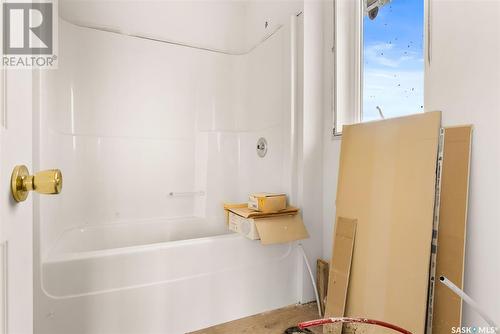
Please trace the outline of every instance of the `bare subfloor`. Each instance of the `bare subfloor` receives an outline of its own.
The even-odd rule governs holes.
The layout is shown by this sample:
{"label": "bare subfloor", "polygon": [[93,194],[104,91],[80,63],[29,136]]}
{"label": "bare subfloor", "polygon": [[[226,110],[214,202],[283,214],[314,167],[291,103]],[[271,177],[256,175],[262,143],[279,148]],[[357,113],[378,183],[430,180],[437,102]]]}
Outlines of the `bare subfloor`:
{"label": "bare subfloor", "polygon": [[[237,334],[241,333],[248,334],[283,334],[286,329],[295,326],[300,322],[319,318],[315,302],[301,305],[294,305],[279,309],[247,317],[211,327],[191,333],[192,334]],[[322,333],[322,328],[319,327],[310,329],[315,333]]]}

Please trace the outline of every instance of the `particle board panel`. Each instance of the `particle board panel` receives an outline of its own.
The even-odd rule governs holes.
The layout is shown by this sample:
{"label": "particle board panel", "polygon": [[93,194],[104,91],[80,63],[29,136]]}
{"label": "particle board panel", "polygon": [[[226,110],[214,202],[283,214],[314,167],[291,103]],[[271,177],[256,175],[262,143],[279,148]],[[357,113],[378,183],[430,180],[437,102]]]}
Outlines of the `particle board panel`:
{"label": "particle board panel", "polygon": [[[326,308],[325,317],[340,317],[344,316],[350,272],[352,258],[355,239],[357,220],[339,217],[335,227],[335,236],[334,240],[332,258],[329,275],[328,293]],[[323,333],[328,333],[341,334],[343,326],[341,322],[340,324],[325,325]]]}
{"label": "particle board panel", "polygon": [[[279,334],[283,334],[286,329],[295,326],[300,322],[319,318],[316,303],[307,303],[309,304],[295,305],[286,307],[266,312],[218,325],[190,333],[193,334]],[[321,333],[321,327],[311,328],[312,333]]]}
{"label": "particle board panel", "polygon": [[[440,112],[430,112],[410,116],[347,126],[343,128],[336,206],[336,217],[356,217],[357,225],[345,314],[347,316],[366,317],[391,322],[415,333],[424,333],[426,316],[428,279],[430,261],[436,176],[436,167],[441,117]],[[366,326],[366,333],[382,333],[378,328]],[[346,331],[354,331],[348,325]]]}
{"label": "particle board panel", "polygon": [[[443,164],[442,168],[441,189],[437,246],[436,277],[445,276],[459,287],[463,289],[463,280],[465,248],[468,200],[469,178],[471,147],[472,126],[444,128]],[[461,326],[462,300],[442,284],[436,283],[434,290],[434,299],[432,327],[432,334],[451,334],[451,327],[457,327]]]}

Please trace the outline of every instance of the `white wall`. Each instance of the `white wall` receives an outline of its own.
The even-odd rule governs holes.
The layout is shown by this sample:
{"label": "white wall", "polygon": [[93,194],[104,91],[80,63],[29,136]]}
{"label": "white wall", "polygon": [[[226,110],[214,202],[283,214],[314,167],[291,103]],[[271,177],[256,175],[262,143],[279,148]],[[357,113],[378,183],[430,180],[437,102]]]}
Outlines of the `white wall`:
{"label": "white wall", "polygon": [[246,47],[245,42],[241,37],[244,33],[245,26],[241,23],[245,16],[245,3],[236,1],[83,1],[61,0],[60,5],[60,13],[61,17],[71,22],[116,30],[131,34],[144,35],[176,42],[216,49],[237,52],[244,51]]}
{"label": "white wall", "polygon": [[245,0],[177,0],[157,1],[130,0],[126,1],[106,0],[60,0],[59,4],[61,17],[71,22],[104,28],[129,34],[146,36],[165,40],[238,54],[247,52],[280,26],[288,23],[290,16],[302,11],[304,1],[298,0],[275,1]]}
{"label": "white wall", "polygon": [[324,40],[323,51],[324,59],[323,82],[323,171],[323,209],[322,213],[323,225],[323,247],[322,254],[324,259],[330,259],[332,251],[335,210],[335,202],[337,185],[338,169],[340,149],[340,137],[333,137],[333,88],[334,82],[333,78],[334,72],[334,62],[332,49],[334,42],[333,1],[326,1],[324,4],[323,16],[324,14]]}
{"label": "white wall", "polygon": [[[245,0],[241,1],[235,1],[245,5],[244,36],[243,40],[245,44],[244,48],[251,48],[260,41],[272,31],[282,25],[288,25],[290,20],[290,16],[299,14],[304,8],[304,1],[300,0],[271,1],[253,0]],[[269,25],[266,27],[266,21]],[[235,3],[234,0],[229,2]]]}
{"label": "white wall", "polygon": [[[426,72],[425,91],[425,107],[426,111],[439,110],[443,111],[443,122],[444,126],[464,124],[474,125],[466,257],[465,278],[465,290],[483,306],[497,322],[500,322],[500,298],[498,298],[498,278],[500,274],[500,251],[497,246],[500,233],[500,147],[500,112],[500,24],[500,1],[465,1],[432,0],[431,45],[431,63]],[[333,67],[333,59],[331,49],[333,42],[333,27],[330,2],[325,2],[324,77],[324,85],[323,202],[323,255],[326,259],[331,257],[335,203],[340,145],[340,140],[331,138],[333,125],[331,99]],[[464,325],[480,325],[484,324],[473,310],[465,306],[463,321]]]}
{"label": "white wall", "polygon": [[[302,243],[314,269],[316,259],[321,257],[322,253],[322,190],[323,186],[322,173],[322,148],[323,142],[322,138],[323,92],[322,88],[323,70],[323,1],[312,1],[304,2],[304,28],[303,77],[303,112],[300,118],[298,167],[299,175],[298,186],[299,202],[302,208],[304,221],[311,237]],[[314,297],[310,280],[303,264],[301,268],[302,288],[302,301],[311,301]]]}
{"label": "white wall", "polygon": [[[497,323],[500,323],[500,300],[498,290],[498,279],[500,275],[500,250],[498,246],[500,235],[500,53],[500,1],[457,1],[433,0],[431,7],[431,62],[426,74],[425,101],[426,110],[441,110],[443,114],[443,125],[474,124],[472,155],[465,272],[465,291],[478,301]],[[463,321],[465,325],[480,325],[484,324],[473,310],[465,306]]]}

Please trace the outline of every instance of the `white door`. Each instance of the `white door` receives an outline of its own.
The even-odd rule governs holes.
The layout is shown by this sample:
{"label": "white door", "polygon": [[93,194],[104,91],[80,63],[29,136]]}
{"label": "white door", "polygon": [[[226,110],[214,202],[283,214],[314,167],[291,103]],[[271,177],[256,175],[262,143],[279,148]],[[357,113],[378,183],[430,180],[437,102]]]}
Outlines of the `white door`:
{"label": "white door", "polygon": [[33,333],[33,194],[29,194],[26,200],[18,203],[13,199],[10,187],[13,168],[17,165],[26,165],[32,173],[32,117],[33,113],[32,96],[32,71],[23,69],[0,70],[0,151],[1,162],[0,185],[0,322],[0,334],[24,334]]}

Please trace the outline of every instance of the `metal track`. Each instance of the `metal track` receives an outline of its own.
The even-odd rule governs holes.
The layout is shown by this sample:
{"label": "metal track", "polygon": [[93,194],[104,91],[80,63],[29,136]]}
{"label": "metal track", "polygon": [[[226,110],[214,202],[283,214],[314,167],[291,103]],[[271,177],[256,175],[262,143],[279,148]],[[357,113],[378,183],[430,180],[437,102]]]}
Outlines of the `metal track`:
{"label": "metal track", "polygon": [[445,133],[443,128],[441,128],[439,138],[436,174],[435,197],[432,237],[431,248],[430,268],[429,273],[429,282],[427,308],[426,329],[426,334],[431,334],[432,332],[434,298],[434,290],[436,279],[436,269],[437,251],[438,231],[439,223],[440,203],[442,174],[444,142]]}

